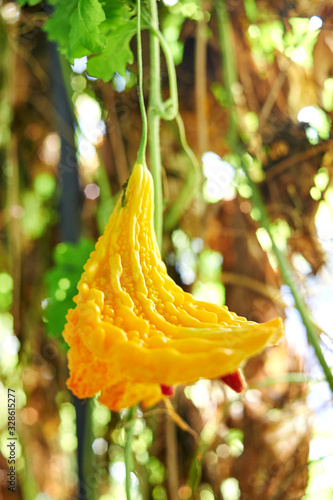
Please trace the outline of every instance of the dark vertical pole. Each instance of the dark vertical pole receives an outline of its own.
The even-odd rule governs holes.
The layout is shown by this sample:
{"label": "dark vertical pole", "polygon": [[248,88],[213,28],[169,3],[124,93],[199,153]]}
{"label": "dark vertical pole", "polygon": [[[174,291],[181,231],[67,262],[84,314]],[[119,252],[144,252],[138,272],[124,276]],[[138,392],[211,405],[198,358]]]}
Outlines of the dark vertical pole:
{"label": "dark vertical pole", "polygon": [[[51,82],[54,106],[56,111],[56,128],[61,140],[61,152],[58,179],[60,187],[60,197],[59,202],[60,224],[61,240],[74,243],[78,241],[80,234],[81,192],[79,187],[78,168],[76,156],[76,150],[74,138],[74,119],[63,78],[59,55],[55,43],[48,43],[48,50],[50,58]],[[87,404],[73,396],[73,402],[76,412],[76,428],[78,444],[77,453],[78,475],[78,500],[87,500],[87,494],[83,471],[83,461],[84,441],[86,422],[86,410]]]}
{"label": "dark vertical pole", "polygon": [[49,47],[51,70],[51,82],[54,106],[56,111],[56,128],[61,140],[61,152],[59,170],[60,198],[59,203],[59,209],[61,217],[60,222],[61,237],[63,241],[73,242],[74,243],[78,241],[80,234],[81,193],[79,188],[78,169],[74,136],[74,119],[63,79],[61,66],[58,52],[55,43],[48,43]]}

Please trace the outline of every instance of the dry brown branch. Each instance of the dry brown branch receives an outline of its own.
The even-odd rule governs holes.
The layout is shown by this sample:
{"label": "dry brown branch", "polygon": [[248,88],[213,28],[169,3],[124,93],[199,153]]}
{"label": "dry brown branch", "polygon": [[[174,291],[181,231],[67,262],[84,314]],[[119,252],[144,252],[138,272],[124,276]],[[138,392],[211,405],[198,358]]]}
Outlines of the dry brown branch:
{"label": "dry brown branch", "polygon": [[287,71],[291,61],[287,61],[284,68],[279,74],[275,80],[272,86],[264,104],[259,115],[259,132],[261,132],[266,122],[280,92],[285,82],[287,75]]}
{"label": "dry brown branch", "polygon": [[261,282],[245,275],[229,272],[222,272],[222,282],[226,285],[233,285],[242,286],[251,290],[259,293],[269,298],[279,306],[285,309],[286,305],[283,300],[279,289],[268,285]]}
{"label": "dry brown branch", "polygon": [[327,151],[332,144],[333,140],[331,138],[330,140],[312,147],[306,150],[291,156],[290,156],[274,165],[269,168],[266,173],[266,182],[271,181],[275,176],[279,175],[284,171],[294,166],[298,163],[301,163],[305,161],[313,158]]}

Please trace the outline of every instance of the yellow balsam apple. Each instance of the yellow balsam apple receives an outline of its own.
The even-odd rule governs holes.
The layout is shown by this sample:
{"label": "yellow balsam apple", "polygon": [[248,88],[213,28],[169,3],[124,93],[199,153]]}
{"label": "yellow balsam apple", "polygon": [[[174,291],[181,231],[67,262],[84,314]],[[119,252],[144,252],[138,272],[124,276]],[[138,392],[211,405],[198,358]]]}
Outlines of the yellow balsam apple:
{"label": "yellow balsam apple", "polygon": [[70,372],[68,385],[74,394],[81,398],[90,397],[100,392],[100,401],[116,411],[140,402],[149,407],[160,400],[167,391],[163,387],[181,383],[191,383],[201,378],[220,378],[235,372],[243,361],[259,352],[267,346],[278,342],[283,333],[283,325],[280,318],[261,324],[250,322],[230,311],[226,307],[195,300],[192,295],[183,291],[168,275],[157,245],[153,225],[153,184],[151,175],[145,166],[135,164],[124,195],[118,202],[101,237],[85,266],[78,288],[78,294],[74,299],[77,308],[68,311],[67,322],[63,335],[70,348],[68,355]]}

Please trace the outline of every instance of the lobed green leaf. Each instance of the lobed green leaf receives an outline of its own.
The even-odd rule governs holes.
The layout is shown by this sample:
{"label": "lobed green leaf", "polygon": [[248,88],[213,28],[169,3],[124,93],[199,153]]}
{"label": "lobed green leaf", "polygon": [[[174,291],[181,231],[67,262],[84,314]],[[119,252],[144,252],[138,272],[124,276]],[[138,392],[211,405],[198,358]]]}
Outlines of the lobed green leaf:
{"label": "lobed green leaf", "polygon": [[124,25],[109,33],[106,46],[102,53],[88,60],[87,69],[88,74],[95,77],[101,78],[105,81],[111,80],[116,72],[123,76],[126,74],[126,66],[133,63],[134,57],[129,45],[132,38],[136,31],[136,20],[132,19]]}
{"label": "lobed green leaf", "polygon": [[125,0],[113,0],[109,2],[104,2],[100,0],[58,0],[56,9],[53,15],[43,27],[51,41],[57,42],[60,52],[64,54],[73,65],[75,58],[80,58],[84,56],[93,56],[88,60],[87,71],[91,76],[101,78],[106,81],[111,80],[116,72],[122,75],[126,75],[126,65],[132,63],[134,58],[129,45],[132,38],[136,31],[136,21],[133,17],[133,10]]}

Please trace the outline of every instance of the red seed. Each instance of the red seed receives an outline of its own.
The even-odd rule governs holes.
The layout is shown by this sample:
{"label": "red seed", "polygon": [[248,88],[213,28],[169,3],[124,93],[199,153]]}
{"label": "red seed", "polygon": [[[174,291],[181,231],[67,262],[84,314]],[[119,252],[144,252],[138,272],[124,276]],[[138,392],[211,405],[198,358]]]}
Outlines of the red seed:
{"label": "red seed", "polygon": [[174,391],[174,387],[171,385],[165,385],[161,384],[160,387],[161,387],[161,391],[164,396],[173,396]]}
{"label": "red seed", "polygon": [[245,380],[243,376],[239,370],[236,371],[236,372],[220,377],[220,380],[227,384],[227,385],[237,393],[239,393],[243,392],[246,388],[246,384]]}

